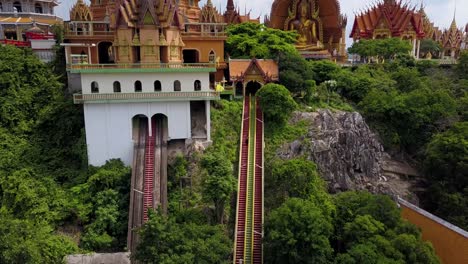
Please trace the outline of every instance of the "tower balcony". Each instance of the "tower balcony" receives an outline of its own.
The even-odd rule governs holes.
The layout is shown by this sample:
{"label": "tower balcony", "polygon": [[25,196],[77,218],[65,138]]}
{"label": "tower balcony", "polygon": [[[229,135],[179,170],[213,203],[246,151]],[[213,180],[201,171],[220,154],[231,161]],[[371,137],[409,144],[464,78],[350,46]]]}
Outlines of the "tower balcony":
{"label": "tower balcony", "polygon": [[226,29],[227,23],[185,23],[185,30],[181,33],[184,38],[192,38],[190,37],[199,38],[205,38],[226,39],[227,37]]}
{"label": "tower balcony", "polygon": [[74,94],[74,103],[77,104],[115,103],[124,103],[147,102],[157,102],[180,101],[196,101],[215,100],[219,100],[220,96],[219,92],[211,91],[196,91],[194,92],[166,92],[144,93],[122,93],[100,94]]}
{"label": "tower balcony", "polygon": [[64,23],[64,35],[66,39],[77,39],[98,37],[102,38],[103,37],[108,37],[112,39],[114,35],[114,31],[110,29],[110,23],[106,21],[68,21]]}

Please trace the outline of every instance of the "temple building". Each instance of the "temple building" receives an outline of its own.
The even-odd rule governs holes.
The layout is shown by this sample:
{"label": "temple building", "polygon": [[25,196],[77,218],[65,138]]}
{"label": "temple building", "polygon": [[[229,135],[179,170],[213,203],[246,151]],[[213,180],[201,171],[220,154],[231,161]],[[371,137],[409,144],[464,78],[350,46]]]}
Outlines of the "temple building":
{"label": "temple building", "polygon": [[34,1],[20,0],[0,0],[0,44],[5,44],[14,45],[20,47],[30,47],[33,51],[41,60],[46,61],[52,60],[54,56],[53,47],[55,44],[55,37],[51,32],[51,27],[56,24],[61,24],[63,21],[54,14],[54,8],[58,5],[58,1],[54,0],[38,0]]}
{"label": "temple building", "polygon": [[443,58],[448,58],[455,59],[459,57],[463,44],[465,40],[465,34],[462,29],[458,28],[454,17],[451,24],[449,28],[444,30],[441,36],[439,41],[443,49],[442,54]]}
{"label": "temple building", "polygon": [[270,83],[279,82],[279,68],[276,61],[269,59],[231,59],[229,62],[229,81],[235,89],[234,94],[236,96],[243,96],[247,94],[254,94],[264,85]]}
{"label": "temple building", "polygon": [[237,24],[246,22],[255,23],[260,23],[260,18],[251,18],[249,13],[247,13],[247,12],[243,15],[242,16],[237,8],[237,11],[233,0],[228,0],[225,13],[223,15],[225,23],[230,24]]}
{"label": "temple building", "polygon": [[433,35],[430,36],[436,38],[437,30],[430,24],[424,25],[425,18],[423,14],[407,4],[396,0],[383,0],[367,10],[356,15],[350,36],[355,41],[363,39],[400,38],[404,40],[408,40],[412,45],[412,56],[418,57],[420,49],[421,40],[427,37],[426,32]]}
{"label": "temple building", "polygon": [[343,59],[346,57],[346,32],[347,18],[340,13],[340,6],[337,0],[274,0],[272,7],[270,17],[267,17],[265,23],[272,28],[288,31],[296,31],[299,35],[297,40],[296,47],[303,57],[310,59],[332,59],[330,58]]}
{"label": "temple building", "polygon": [[[145,117],[149,120],[156,115],[163,115],[166,123],[168,147],[172,143],[182,145],[193,140],[210,141],[210,100],[217,100],[219,96],[214,90],[215,83],[223,80],[227,64],[224,59],[225,23],[224,16],[219,13],[210,0],[200,9],[197,1],[179,0],[126,0],[122,1],[102,0],[92,0],[89,5],[82,0],[78,0],[70,12],[70,21],[65,22],[65,39],[66,61],[68,66],[69,84],[75,93],[75,102],[84,105],[84,110],[89,163],[95,165],[100,165],[111,158],[121,158],[127,165],[132,163],[132,142],[136,137],[134,133],[135,117],[140,116]],[[149,132],[152,130],[152,123],[148,121]]]}
{"label": "temple building", "polygon": [[132,166],[131,187],[127,246],[132,252],[139,240],[136,228],[148,220],[148,209],[160,208],[167,213],[168,202],[167,183],[167,166],[169,158],[176,153],[184,153],[191,147],[205,146],[211,142],[210,101],[219,99],[220,95],[215,89],[215,83],[224,80],[227,65],[225,61],[224,50],[226,19],[214,6],[210,0],[200,9],[198,0],[91,0],[90,6],[82,0],[78,0],[70,12],[70,21],[65,22],[65,38],[64,43],[70,88],[74,90],[74,103],[83,105],[88,161],[92,165],[99,166],[111,159],[120,159],[127,165]]}

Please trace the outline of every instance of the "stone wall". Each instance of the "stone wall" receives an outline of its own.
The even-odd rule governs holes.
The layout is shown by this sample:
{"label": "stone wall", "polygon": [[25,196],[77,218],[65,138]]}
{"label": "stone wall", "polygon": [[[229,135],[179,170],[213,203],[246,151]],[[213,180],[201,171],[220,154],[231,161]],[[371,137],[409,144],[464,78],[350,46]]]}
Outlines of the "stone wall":
{"label": "stone wall", "polygon": [[123,253],[102,253],[88,254],[84,254],[70,255],[65,257],[65,263],[70,264],[130,264],[130,252],[125,252]]}

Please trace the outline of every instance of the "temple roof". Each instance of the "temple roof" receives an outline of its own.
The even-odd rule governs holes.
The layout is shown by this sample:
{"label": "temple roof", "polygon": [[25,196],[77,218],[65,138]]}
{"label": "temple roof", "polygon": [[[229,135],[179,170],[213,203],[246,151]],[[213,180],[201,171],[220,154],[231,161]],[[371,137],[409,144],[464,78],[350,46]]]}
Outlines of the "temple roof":
{"label": "temple roof", "polygon": [[390,0],[384,0],[383,2],[379,2],[373,7],[355,16],[355,19],[350,37],[356,38],[369,38],[373,37],[374,30],[379,29],[389,29],[393,37],[401,36],[405,31],[414,31],[419,39],[425,37],[424,26],[424,22],[422,14],[416,11],[416,7],[411,7],[407,4],[403,4],[402,1]]}
{"label": "temple roof", "polygon": [[446,29],[442,34],[441,39],[442,45],[444,48],[451,49],[456,49],[460,48],[462,41],[463,43],[464,34],[462,30],[458,28],[456,23],[455,18],[454,18],[449,29]]}
{"label": "temple roof", "polygon": [[53,25],[58,23],[62,23],[62,20],[57,17],[56,18],[38,17],[15,17],[12,16],[8,17],[0,17],[0,24],[15,24],[22,25],[20,24],[27,25],[31,25],[35,22],[39,25]]}
{"label": "temple roof", "polygon": [[259,74],[263,77],[265,81],[279,81],[279,70],[278,65],[275,60],[259,59],[237,59],[235,60],[229,60],[229,70],[231,81],[239,81],[243,80],[245,76],[253,66],[259,69]]}

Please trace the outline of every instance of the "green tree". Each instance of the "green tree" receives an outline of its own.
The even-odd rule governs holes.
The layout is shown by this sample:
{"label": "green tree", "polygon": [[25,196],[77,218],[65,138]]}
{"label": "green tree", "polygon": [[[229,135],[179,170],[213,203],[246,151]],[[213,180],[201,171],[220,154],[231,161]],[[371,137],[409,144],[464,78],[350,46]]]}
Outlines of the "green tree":
{"label": "green tree", "polygon": [[296,53],[282,53],[279,57],[279,71],[280,83],[286,87],[293,95],[298,96],[302,95],[307,89],[309,85],[307,83],[308,81],[313,80],[314,74],[311,69],[310,65],[303,57]]}
{"label": "green tree", "polygon": [[204,155],[201,161],[201,166],[206,170],[207,174],[202,184],[203,188],[202,194],[205,200],[213,202],[215,209],[215,217],[217,223],[224,223],[224,214],[225,204],[230,198],[236,187],[236,182],[233,176],[232,164],[221,154],[216,152],[214,153],[208,153]]}
{"label": "green tree", "polygon": [[431,54],[433,57],[438,56],[439,52],[440,52],[441,48],[440,44],[435,41],[431,39],[423,39],[421,42],[420,47],[421,57],[426,57],[428,53],[432,53]]}
{"label": "green tree", "polygon": [[265,198],[268,208],[275,208],[279,206],[289,198],[298,198],[312,201],[322,210],[324,215],[331,218],[331,216],[334,210],[334,206],[332,201],[326,190],[325,182],[318,175],[316,166],[313,162],[303,159],[293,159],[289,160],[274,160],[268,167],[266,174],[269,178],[265,181],[266,187],[269,191]]}
{"label": "green tree", "polygon": [[0,46],[0,126],[16,133],[23,133],[33,131],[38,121],[41,120],[51,112],[55,107],[54,103],[60,101],[61,93],[61,84],[57,81],[57,77],[35,56],[27,49],[20,49],[7,45],[5,46]]}
{"label": "green tree", "polygon": [[311,201],[292,198],[285,202],[282,206],[272,211],[265,221],[265,236],[264,240],[265,258],[265,263],[329,263],[332,256],[333,250],[329,242],[329,238],[332,234],[332,226],[329,220],[322,214],[322,210]]}
{"label": "green tree", "polygon": [[455,123],[452,128],[445,132],[437,135],[433,138],[426,148],[425,159],[423,164],[425,173],[430,181],[431,187],[428,191],[427,199],[430,203],[429,206],[432,212],[451,222],[456,224],[465,229],[468,229],[468,136],[468,122]]}
{"label": "green tree", "polygon": [[162,215],[158,213],[152,213],[148,222],[144,224],[140,232],[140,242],[137,247],[136,252],[133,252],[132,258],[145,263],[171,264],[202,263],[228,263],[231,261],[229,258],[232,246],[231,241],[227,236],[221,226],[202,225],[191,222],[177,222],[175,218]]}
{"label": "green tree", "polygon": [[233,58],[256,58],[260,59],[277,58],[281,53],[289,54],[293,54],[297,53],[294,44],[296,41],[296,33],[292,32],[269,28],[262,24],[250,23],[242,23],[235,25],[230,25],[227,30],[228,38],[225,46],[227,55]]}
{"label": "green tree", "polygon": [[110,160],[104,165],[98,168],[91,168],[89,172],[90,176],[85,183],[75,186],[71,191],[72,196],[71,201],[72,212],[83,225],[85,230],[81,238],[80,245],[87,250],[102,251],[109,251],[121,249],[126,246],[126,242],[127,228],[130,179],[130,168],[125,166],[120,160]]}
{"label": "green tree", "polygon": [[398,38],[388,38],[384,39],[367,40],[363,39],[358,42],[354,42],[352,46],[348,49],[349,53],[353,54],[357,54],[364,58],[369,62],[372,57],[376,58],[377,62],[383,62],[387,59],[395,59],[398,55],[403,54],[408,54],[411,50],[411,46],[409,42],[402,40]]}
{"label": "green tree", "polygon": [[458,60],[458,63],[456,67],[457,72],[460,78],[467,79],[468,79],[468,51],[463,51],[465,52],[462,52]]}
{"label": "green tree", "polygon": [[277,125],[284,125],[287,120],[296,107],[296,104],[292,98],[290,93],[284,86],[276,84],[267,84],[260,89],[257,93],[259,100],[260,105],[265,115],[265,119]]}
{"label": "green tree", "polygon": [[62,263],[63,259],[65,255],[79,252],[77,245],[68,237],[61,235],[57,235],[53,233],[53,228],[46,222],[39,219],[30,220],[14,218],[10,213],[8,213],[6,207],[1,207],[0,210],[0,263],[19,263],[24,264],[47,263]]}

